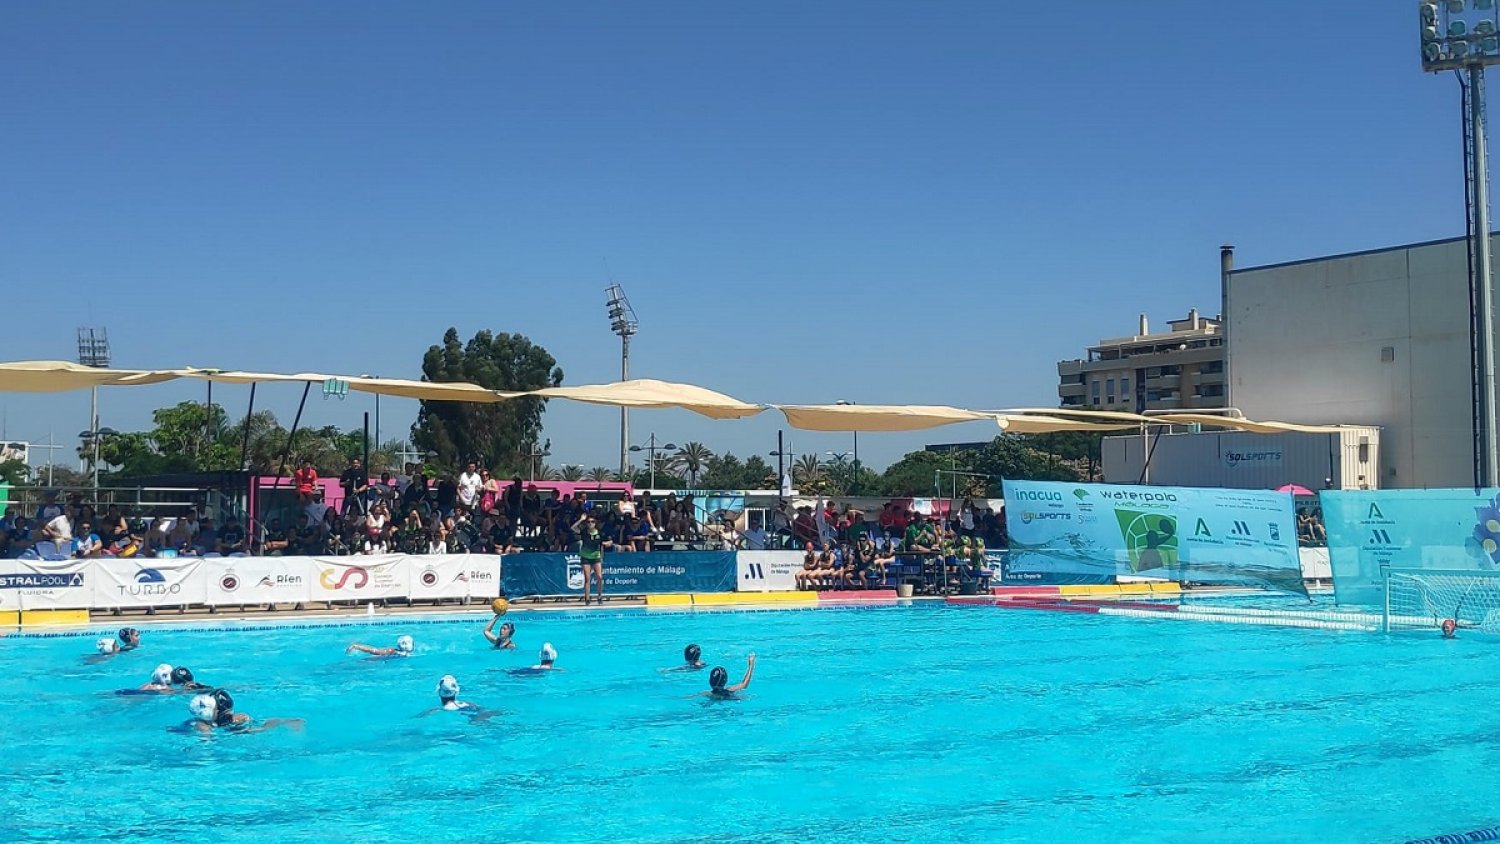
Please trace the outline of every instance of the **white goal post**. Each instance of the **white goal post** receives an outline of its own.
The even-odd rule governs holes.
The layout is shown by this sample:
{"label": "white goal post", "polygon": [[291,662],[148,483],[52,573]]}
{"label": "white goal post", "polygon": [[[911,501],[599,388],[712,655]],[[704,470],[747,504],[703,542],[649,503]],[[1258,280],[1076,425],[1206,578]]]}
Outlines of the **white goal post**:
{"label": "white goal post", "polygon": [[1500,571],[1477,570],[1382,568],[1384,602],[1383,629],[1387,631],[1405,629],[1438,629],[1445,619],[1454,619],[1460,629],[1475,629],[1500,634]]}

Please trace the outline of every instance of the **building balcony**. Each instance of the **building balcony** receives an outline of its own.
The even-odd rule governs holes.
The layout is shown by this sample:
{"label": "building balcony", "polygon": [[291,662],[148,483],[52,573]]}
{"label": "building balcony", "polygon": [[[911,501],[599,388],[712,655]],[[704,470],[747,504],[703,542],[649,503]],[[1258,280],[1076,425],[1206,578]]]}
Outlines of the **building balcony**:
{"label": "building balcony", "polygon": [[1083,397],[1086,392],[1086,385],[1082,383],[1075,383],[1061,383],[1058,387],[1058,395],[1063,398],[1074,396]]}

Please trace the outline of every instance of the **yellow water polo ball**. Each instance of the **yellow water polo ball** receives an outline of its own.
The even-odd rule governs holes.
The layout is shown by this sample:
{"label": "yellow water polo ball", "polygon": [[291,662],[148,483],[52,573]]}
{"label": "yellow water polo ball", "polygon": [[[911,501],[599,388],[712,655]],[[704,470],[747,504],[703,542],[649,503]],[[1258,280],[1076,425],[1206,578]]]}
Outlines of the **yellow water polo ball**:
{"label": "yellow water polo ball", "polygon": [[496,615],[504,615],[508,609],[508,600],[503,597],[497,597],[491,601],[491,608]]}

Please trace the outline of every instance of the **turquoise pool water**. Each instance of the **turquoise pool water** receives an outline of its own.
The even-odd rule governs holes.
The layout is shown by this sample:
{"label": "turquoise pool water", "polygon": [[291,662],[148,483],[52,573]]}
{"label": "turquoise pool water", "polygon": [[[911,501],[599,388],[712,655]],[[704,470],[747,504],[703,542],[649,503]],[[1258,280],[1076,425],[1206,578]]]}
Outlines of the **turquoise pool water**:
{"label": "turquoise pool water", "polygon": [[[1380,842],[1487,826],[1500,821],[1495,772],[1500,764],[1500,660],[1493,641],[1277,629],[957,607],[914,606],[873,609],[727,613],[513,613],[520,651],[494,652],[480,636],[484,618],[457,623],[384,623],[357,627],[200,632],[145,626],[142,650],[88,665],[94,637],[0,639],[0,726],[8,745],[0,771],[0,841],[492,841],[944,841],[1247,841]],[[306,718],[306,731],[200,737],[168,731],[187,718],[187,697],[120,698],[112,690],[145,682],[158,662],[192,666],[199,678],[231,689],[244,713]],[[736,680],[751,649],[761,660],[746,700],[719,704],[690,696],[708,687],[706,673],[664,674],[691,640]],[[503,711],[485,724],[447,713],[422,719],[440,675],[452,672],[463,682],[463,698]],[[342,653],[352,640],[388,645],[405,632],[417,640],[413,658],[380,663]],[[566,673],[528,679],[506,671],[532,662],[543,640],[556,644]]]}

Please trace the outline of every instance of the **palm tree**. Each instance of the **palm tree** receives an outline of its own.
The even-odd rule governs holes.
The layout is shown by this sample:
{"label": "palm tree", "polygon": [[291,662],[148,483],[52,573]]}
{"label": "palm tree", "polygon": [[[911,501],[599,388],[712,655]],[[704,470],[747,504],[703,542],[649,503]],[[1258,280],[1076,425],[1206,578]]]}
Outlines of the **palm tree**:
{"label": "palm tree", "polygon": [[800,486],[816,484],[824,475],[824,468],[816,454],[805,454],[798,457],[791,468],[794,481]]}
{"label": "palm tree", "polygon": [[672,459],[674,465],[681,468],[687,475],[689,487],[696,487],[698,473],[702,470],[707,461],[713,456],[713,452],[700,442],[692,441],[684,444]]}
{"label": "palm tree", "polygon": [[588,481],[599,482],[609,482],[614,476],[613,472],[608,468],[600,466],[596,466],[588,471],[585,476]]}
{"label": "palm tree", "polygon": [[547,481],[555,481],[559,480],[559,474],[558,470],[545,463],[538,464],[536,472],[536,480]]}
{"label": "palm tree", "polygon": [[578,464],[564,464],[559,475],[562,481],[575,482],[582,480],[584,476],[584,471],[582,466]]}

